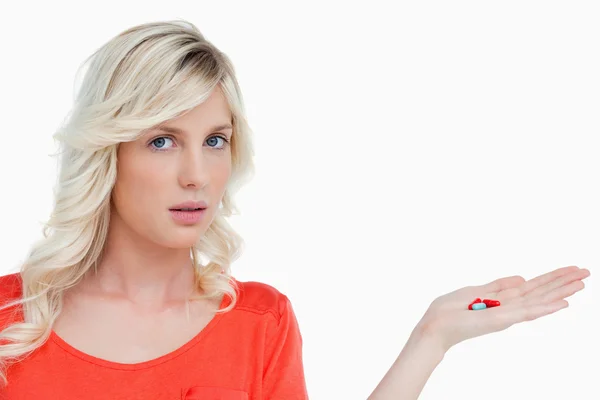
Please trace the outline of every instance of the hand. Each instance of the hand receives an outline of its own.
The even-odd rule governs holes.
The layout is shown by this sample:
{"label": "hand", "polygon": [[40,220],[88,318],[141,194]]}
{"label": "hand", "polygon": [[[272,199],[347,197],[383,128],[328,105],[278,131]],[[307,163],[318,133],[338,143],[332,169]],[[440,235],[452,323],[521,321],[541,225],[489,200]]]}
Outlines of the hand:
{"label": "hand", "polygon": [[[587,269],[571,266],[558,269],[527,281],[520,276],[502,278],[481,286],[468,286],[442,296],[434,300],[413,332],[413,336],[420,338],[434,338],[444,351],[465,340],[490,333],[504,330],[517,323],[534,320],[540,317],[551,314],[568,306],[568,302],[564,299],[583,289],[585,284],[581,281],[591,275]],[[469,310],[467,306],[477,298],[501,301],[500,306],[479,310]]]}

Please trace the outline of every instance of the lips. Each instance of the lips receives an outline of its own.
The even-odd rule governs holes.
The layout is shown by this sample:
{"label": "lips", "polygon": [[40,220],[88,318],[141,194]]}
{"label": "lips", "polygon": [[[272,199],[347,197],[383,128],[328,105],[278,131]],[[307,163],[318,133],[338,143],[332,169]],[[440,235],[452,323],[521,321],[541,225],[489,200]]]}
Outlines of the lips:
{"label": "lips", "polygon": [[197,208],[189,211],[184,208],[181,210],[177,209],[173,209],[169,210],[170,214],[173,219],[177,224],[186,225],[194,225],[198,223],[203,220],[205,213],[205,209]]}
{"label": "lips", "polygon": [[208,206],[206,202],[202,201],[187,201],[182,203],[173,206],[169,208],[169,210],[174,211],[197,211],[206,209]]}

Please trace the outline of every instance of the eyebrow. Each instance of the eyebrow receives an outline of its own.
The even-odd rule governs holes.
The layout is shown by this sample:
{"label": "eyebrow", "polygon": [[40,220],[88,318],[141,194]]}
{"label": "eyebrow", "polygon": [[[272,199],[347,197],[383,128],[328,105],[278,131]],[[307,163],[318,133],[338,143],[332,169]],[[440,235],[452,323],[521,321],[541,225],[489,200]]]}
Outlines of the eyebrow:
{"label": "eyebrow", "polygon": [[[162,126],[157,126],[154,130],[158,130],[174,134],[178,134],[185,135],[186,133],[187,132],[179,128],[174,127]],[[233,129],[233,128],[231,124],[221,124],[223,125],[219,125],[212,127],[211,132],[228,129]]]}

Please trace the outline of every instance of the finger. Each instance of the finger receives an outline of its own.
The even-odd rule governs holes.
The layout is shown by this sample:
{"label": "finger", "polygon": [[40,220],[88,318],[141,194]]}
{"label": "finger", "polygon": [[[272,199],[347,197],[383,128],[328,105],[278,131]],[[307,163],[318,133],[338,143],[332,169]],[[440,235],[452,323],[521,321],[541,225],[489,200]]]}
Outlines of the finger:
{"label": "finger", "polygon": [[[490,293],[485,295],[487,296],[496,299],[504,303],[516,298],[520,298],[533,290],[538,290],[533,287],[546,282],[551,282],[552,277],[560,277],[562,274],[569,273],[569,271],[582,271],[576,267],[564,267],[566,268],[561,268],[533,279],[527,282],[522,286],[505,290],[498,293]],[[534,296],[539,296],[542,292],[537,292]]]}
{"label": "finger", "polygon": [[527,321],[531,321],[556,312],[568,306],[568,302],[565,300],[560,300],[550,303],[539,303],[527,305],[523,304],[520,304],[507,307],[499,307],[494,309],[490,309],[488,323],[491,328],[496,331],[505,329],[515,324]]}
{"label": "finger", "polygon": [[587,269],[581,269],[568,274],[559,277],[554,280],[547,283],[535,289],[525,293],[524,296],[528,298],[536,298],[547,294],[565,286],[575,281],[580,281],[591,275]]}
{"label": "finger", "polygon": [[553,281],[562,276],[567,275],[580,269],[576,266],[570,266],[557,269],[548,273],[541,275],[526,282],[521,289],[521,295],[524,295],[534,290],[539,287],[547,284]]}
{"label": "finger", "polygon": [[571,296],[585,288],[584,282],[579,279],[564,286],[558,288],[540,297],[534,298],[527,301],[533,303],[551,303]]}
{"label": "finger", "polygon": [[544,303],[527,306],[521,306],[519,311],[516,312],[517,323],[521,322],[530,321],[537,319],[544,316],[552,314],[564,308],[568,307],[569,303],[565,300],[559,300],[554,302],[548,303]]}
{"label": "finger", "polygon": [[525,279],[520,276],[512,276],[498,279],[486,284],[481,287],[483,291],[488,292],[496,293],[505,290],[518,287],[525,283]]}

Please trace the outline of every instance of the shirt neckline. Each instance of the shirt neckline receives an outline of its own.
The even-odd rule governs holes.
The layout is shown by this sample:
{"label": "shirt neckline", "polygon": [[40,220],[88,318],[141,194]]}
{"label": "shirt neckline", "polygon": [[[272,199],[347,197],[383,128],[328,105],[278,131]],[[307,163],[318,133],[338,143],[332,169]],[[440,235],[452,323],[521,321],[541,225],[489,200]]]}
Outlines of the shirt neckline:
{"label": "shirt neckline", "polygon": [[[216,313],[213,317],[203,329],[198,332],[195,336],[178,348],[170,352],[163,355],[146,361],[134,363],[122,363],[108,360],[88,354],[74,347],[63,339],[52,329],[50,332],[50,339],[62,349],[71,355],[89,363],[108,368],[128,371],[146,369],[165,363],[185,353],[197,344],[217,325],[224,315],[224,313]],[[228,295],[224,295],[220,303],[219,309],[223,308],[227,305],[228,299]]]}

